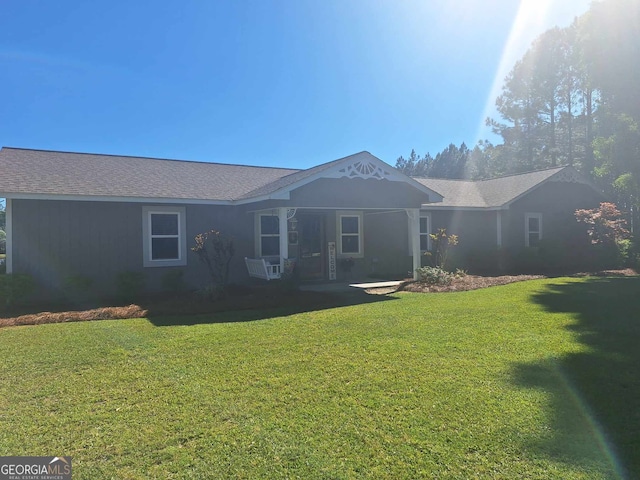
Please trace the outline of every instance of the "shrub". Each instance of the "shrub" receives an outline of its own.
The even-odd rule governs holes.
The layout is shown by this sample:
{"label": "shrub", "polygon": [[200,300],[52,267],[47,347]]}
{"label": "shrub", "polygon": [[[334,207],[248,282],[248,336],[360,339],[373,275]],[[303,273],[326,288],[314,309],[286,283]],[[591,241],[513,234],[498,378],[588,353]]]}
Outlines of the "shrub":
{"label": "shrub", "polygon": [[144,274],[140,272],[126,271],[117,274],[116,279],[116,284],[117,294],[120,299],[126,301],[131,301],[139,298],[144,288],[145,280]]}
{"label": "shrub", "polygon": [[227,295],[227,287],[219,284],[211,284],[211,283],[196,291],[196,294],[204,300],[208,300],[213,301],[223,300]]}
{"label": "shrub", "polygon": [[232,239],[217,231],[213,230],[196,235],[195,239],[196,245],[190,249],[199,256],[200,260],[206,265],[211,280],[211,284],[219,286],[222,293],[228,283],[229,271],[229,267],[231,260],[235,253],[235,247]]}
{"label": "shrub", "polygon": [[460,268],[456,268],[456,270],[454,273],[455,278],[463,278],[467,276],[467,271]]}
{"label": "shrub", "polygon": [[91,278],[81,275],[73,275],[65,278],[64,285],[66,289],[73,293],[78,293],[83,294],[88,292],[93,284],[93,280]]}
{"label": "shrub", "polygon": [[162,285],[165,291],[169,291],[175,293],[179,293],[185,289],[184,278],[184,270],[169,270],[164,273],[162,277]]}
{"label": "shrub", "polygon": [[0,303],[9,308],[17,304],[24,302],[33,292],[35,288],[35,284],[32,277],[26,274],[9,274],[0,276]]}
{"label": "shrub", "polygon": [[0,229],[0,254],[5,254],[6,252],[6,235],[5,231]]}
{"label": "shrub", "polygon": [[456,275],[446,271],[440,267],[424,266],[416,270],[418,277],[418,282],[430,285],[438,285],[443,286],[450,285],[456,277]]}
{"label": "shrub", "polygon": [[587,225],[587,232],[593,244],[612,244],[616,242],[629,237],[630,233],[627,229],[627,223],[622,214],[613,203],[604,202],[597,208],[588,210],[580,209],[575,211],[576,220]]}
{"label": "shrub", "polygon": [[355,264],[355,260],[351,257],[347,257],[349,258],[343,258],[339,260],[339,265],[341,270],[346,273],[350,273]]}
{"label": "shrub", "polygon": [[634,254],[635,256],[633,242],[629,238],[616,241],[617,253],[617,262],[619,267],[634,266],[635,264]]}
{"label": "shrub", "polygon": [[445,268],[449,253],[451,247],[458,244],[458,237],[454,234],[447,234],[445,228],[441,228],[435,233],[429,235],[432,242],[432,252],[428,252],[424,255],[431,256],[433,263],[435,267]]}
{"label": "shrub", "polygon": [[89,292],[93,284],[93,280],[91,278],[81,275],[73,275],[65,278],[63,285],[64,291],[66,298],[74,303],[81,304],[87,303]]}

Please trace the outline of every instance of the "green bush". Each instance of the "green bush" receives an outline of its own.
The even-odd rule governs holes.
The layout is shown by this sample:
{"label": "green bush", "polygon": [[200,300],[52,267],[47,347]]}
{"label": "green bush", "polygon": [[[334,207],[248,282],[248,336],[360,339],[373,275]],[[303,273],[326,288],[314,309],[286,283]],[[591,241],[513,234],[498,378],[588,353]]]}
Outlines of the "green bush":
{"label": "green bush", "polygon": [[162,277],[162,285],[164,290],[174,293],[178,293],[184,291],[185,287],[184,278],[184,270],[169,270],[164,273]]}
{"label": "green bush", "polygon": [[63,286],[66,300],[78,305],[83,305],[89,303],[89,293],[93,284],[93,280],[87,276],[79,275],[70,275],[64,279]]}
{"label": "green bush", "polygon": [[73,275],[65,278],[64,283],[65,288],[71,293],[84,294],[88,292],[93,284],[93,280],[91,278],[81,275]]}
{"label": "green bush", "polygon": [[633,242],[629,239],[621,239],[616,242],[617,248],[617,259],[618,267],[625,267],[634,266],[635,262],[634,260],[635,252]]}
{"label": "green bush", "polygon": [[443,286],[450,285],[456,277],[456,275],[446,271],[439,267],[424,266],[415,270],[418,275],[418,282],[430,285],[438,285]]}
{"label": "green bush", "polygon": [[116,279],[116,284],[117,294],[120,299],[124,301],[132,301],[138,299],[144,290],[145,278],[142,272],[125,271],[117,274]]}
{"label": "green bush", "polygon": [[17,304],[23,303],[33,292],[35,288],[35,283],[32,277],[26,274],[9,274],[0,276],[0,304],[4,304],[5,308],[9,308]]}
{"label": "green bush", "polygon": [[6,235],[5,231],[0,229],[0,254],[5,254],[6,252]]}
{"label": "green bush", "polygon": [[196,291],[196,295],[203,300],[208,301],[212,301],[214,302],[224,300],[228,295],[227,286],[225,285],[210,283],[200,289]]}

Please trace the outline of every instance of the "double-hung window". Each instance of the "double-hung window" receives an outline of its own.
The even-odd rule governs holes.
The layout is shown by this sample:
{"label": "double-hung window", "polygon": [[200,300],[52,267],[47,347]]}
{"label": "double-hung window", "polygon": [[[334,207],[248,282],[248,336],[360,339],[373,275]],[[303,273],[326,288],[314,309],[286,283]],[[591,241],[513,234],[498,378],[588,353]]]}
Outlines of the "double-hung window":
{"label": "double-hung window", "polygon": [[259,257],[276,256],[280,256],[280,239],[279,218],[277,215],[265,214],[259,214],[259,233],[260,239],[259,244],[260,248]]}
{"label": "double-hung window", "polygon": [[421,252],[425,252],[430,250],[431,245],[430,230],[430,216],[427,214],[422,214],[420,217],[420,229],[419,233],[420,237],[420,248]]}
{"label": "double-hung window", "polygon": [[338,242],[338,254],[344,256],[363,257],[363,233],[362,229],[363,225],[362,216],[362,212],[339,212],[337,216]]}
{"label": "double-hung window", "polygon": [[525,247],[536,247],[539,243],[542,238],[542,213],[525,213]]}
{"label": "double-hung window", "polygon": [[143,263],[144,267],[165,266],[175,266],[186,265],[186,238],[185,207],[143,207]]}

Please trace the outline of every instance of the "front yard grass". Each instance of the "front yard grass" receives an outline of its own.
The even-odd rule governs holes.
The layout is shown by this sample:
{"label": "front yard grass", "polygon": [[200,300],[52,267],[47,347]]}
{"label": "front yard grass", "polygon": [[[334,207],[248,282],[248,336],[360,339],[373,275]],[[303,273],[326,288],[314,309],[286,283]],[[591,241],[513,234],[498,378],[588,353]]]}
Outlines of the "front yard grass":
{"label": "front yard grass", "polygon": [[272,317],[247,311],[216,314],[215,324],[207,315],[168,322],[139,319],[0,328],[0,455],[72,455],[74,479],[119,478],[530,478],[587,479],[636,478],[640,472],[640,384],[636,370],[640,364],[638,315],[640,278],[630,278],[544,279],[467,292],[440,294],[395,293],[385,301]]}

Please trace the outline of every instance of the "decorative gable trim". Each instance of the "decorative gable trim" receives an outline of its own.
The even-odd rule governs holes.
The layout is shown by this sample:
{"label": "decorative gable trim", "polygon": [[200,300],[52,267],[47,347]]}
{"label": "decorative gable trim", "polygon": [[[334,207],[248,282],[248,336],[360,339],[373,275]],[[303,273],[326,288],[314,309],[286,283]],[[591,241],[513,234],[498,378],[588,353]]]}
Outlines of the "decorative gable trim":
{"label": "decorative gable trim", "polygon": [[555,174],[548,179],[549,182],[555,182],[578,183],[583,184],[591,186],[591,184],[572,167],[568,167],[560,171]]}
{"label": "decorative gable trim", "polygon": [[400,178],[399,172],[391,167],[384,164],[384,167],[378,163],[374,163],[374,161],[368,159],[366,160],[356,160],[346,164],[324,176],[326,178],[356,178],[397,181],[406,181],[406,178]]}
{"label": "decorative gable trim", "polygon": [[342,178],[352,178],[385,180],[405,183],[427,195],[430,202],[442,202],[443,196],[392,167],[368,152],[361,152],[336,161],[310,169],[318,169],[318,171],[297,181],[291,183],[271,193],[235,201],[236,204],[244,204],[253,203],[264,200],[290,200],[290,192],[321,178],[335,179]]}

